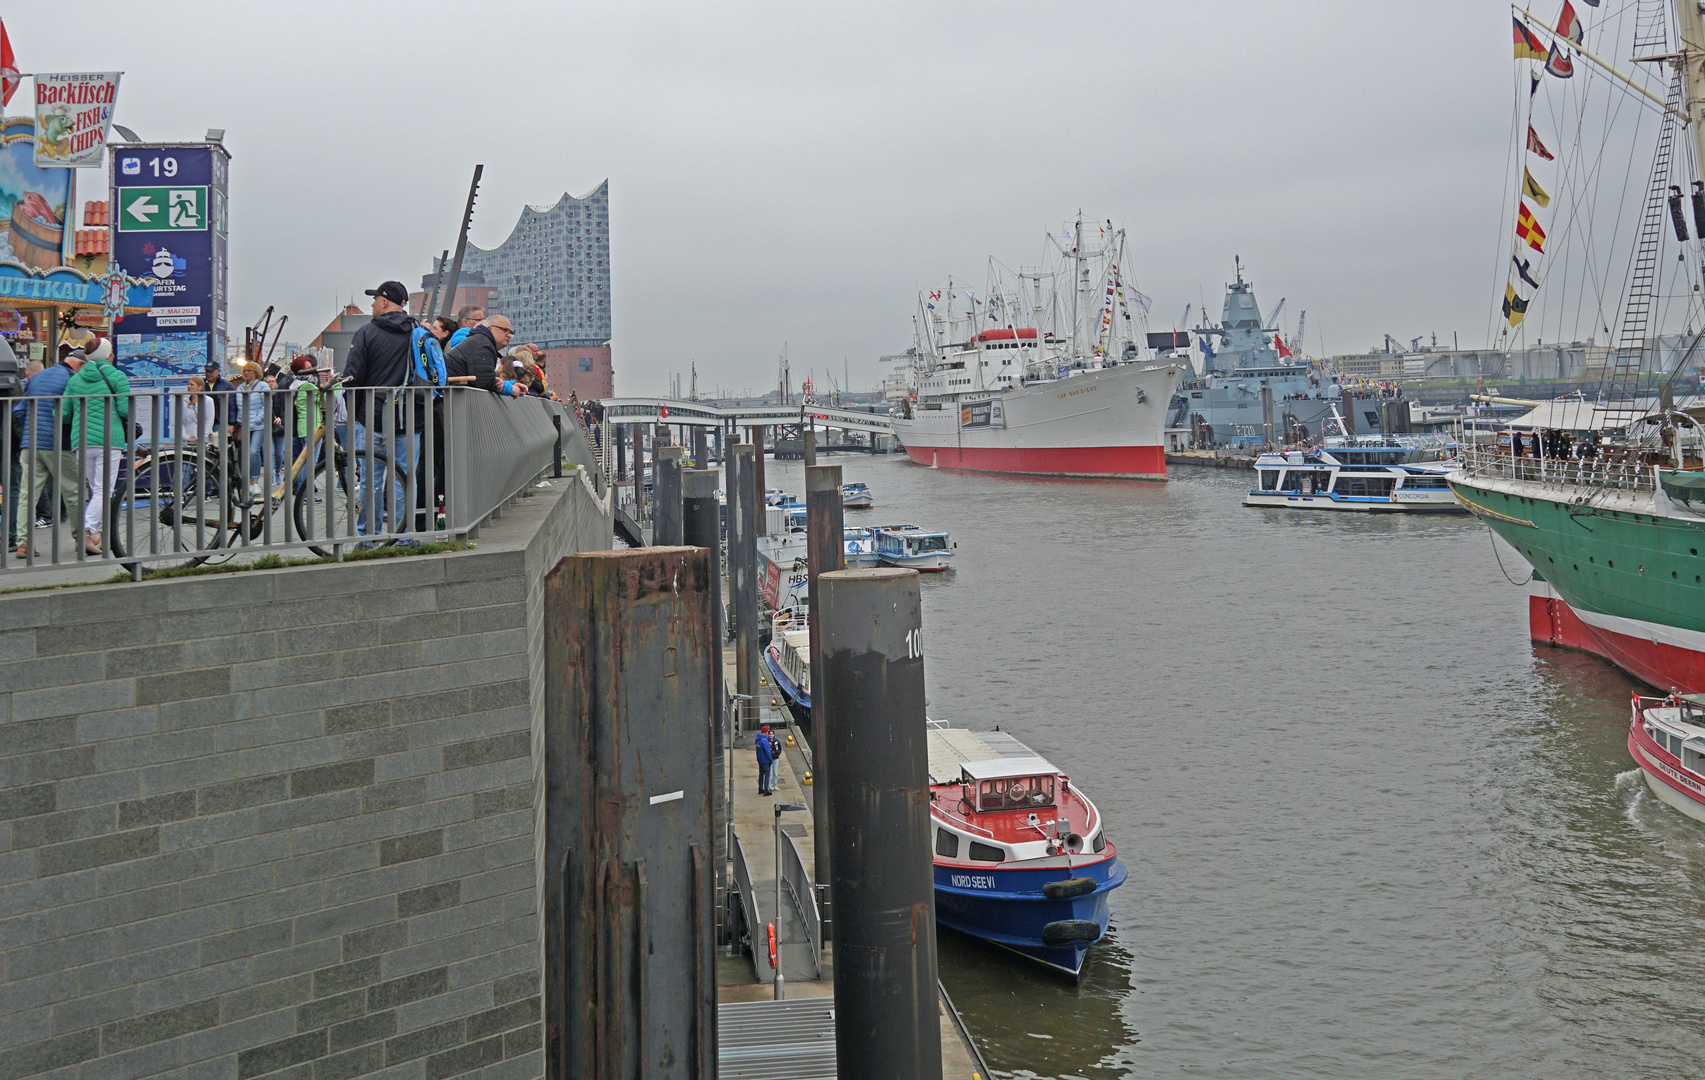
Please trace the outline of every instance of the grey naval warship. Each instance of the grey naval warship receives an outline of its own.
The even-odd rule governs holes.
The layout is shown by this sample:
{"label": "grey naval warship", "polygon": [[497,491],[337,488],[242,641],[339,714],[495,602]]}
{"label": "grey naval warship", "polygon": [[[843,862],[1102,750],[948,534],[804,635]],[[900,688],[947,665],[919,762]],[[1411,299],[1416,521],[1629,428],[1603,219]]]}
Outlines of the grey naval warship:
{"label": "grey naval warship", "polygon": [[[1271,388],[1273,442],[1298,443],[1320,434],[1322,422],[1330,420],[1332,406],[1338,402],[1341,388],[1333,374],[1275,350],[1278,328],[1265,325],[1250,283],[1243,279],[1240,261],[1234,260],[1235,281],[1227,284],[1221,323],[1195,328],[1202,366],[1195,376],[1180,382],[1172,402],[1169,427],[1191,429],[1194,445],[1259,444],[1267,441],[1262,388]],[[1377,430],[1376,416],[1356,417]]]}

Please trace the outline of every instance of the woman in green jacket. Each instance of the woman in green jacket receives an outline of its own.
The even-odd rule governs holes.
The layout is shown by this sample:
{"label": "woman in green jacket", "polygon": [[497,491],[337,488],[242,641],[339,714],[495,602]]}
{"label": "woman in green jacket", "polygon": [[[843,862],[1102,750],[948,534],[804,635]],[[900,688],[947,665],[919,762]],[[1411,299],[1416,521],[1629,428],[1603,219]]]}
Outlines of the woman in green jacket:
{"label": "woman in green jacket", "polygon": [[[102,530],[112,492],[121,471],[130,405],[131,390],[127,377],[111,363],[112,347],[109,339],[102,338],[88,355],[86,363],[70,378],[63,395],[72,424],[72,444],[81,460],[86,502],[83,519],[85,552],[94,555],[102,554]],[[109,431],[108,416],[114,420]]]}

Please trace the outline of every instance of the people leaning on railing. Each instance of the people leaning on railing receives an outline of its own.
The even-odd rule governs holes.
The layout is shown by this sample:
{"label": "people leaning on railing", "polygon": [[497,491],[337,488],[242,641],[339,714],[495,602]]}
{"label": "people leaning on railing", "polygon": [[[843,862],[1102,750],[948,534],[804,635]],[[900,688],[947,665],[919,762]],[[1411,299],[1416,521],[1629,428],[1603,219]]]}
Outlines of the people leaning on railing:
{"label": "people leaning on railing", "polygon": [[503,353],[513,338],[513,328],[506,316],[494,315],[487,318],[446,354],[445,359],[448,377],[452,384],[468,385],[510,397],[520,397],[526,394],[526,387],[514,380],[512,371],[502,371]]}

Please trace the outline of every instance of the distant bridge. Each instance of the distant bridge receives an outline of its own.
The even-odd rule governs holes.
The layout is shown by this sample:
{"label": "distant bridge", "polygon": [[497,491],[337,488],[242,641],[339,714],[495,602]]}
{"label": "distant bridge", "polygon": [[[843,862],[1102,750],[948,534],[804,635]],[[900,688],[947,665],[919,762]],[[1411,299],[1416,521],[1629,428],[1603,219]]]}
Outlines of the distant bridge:
{"label": "distant bridge", "polygon": [[752,426],[797,425],[813,417],[817,426],[893,435],[892,425],[886,410],[878,412],[830,407],[822,405],[720,406],[711,402],[656,397],[601,398],[605,422],[622,425],[643,424],[668,424],[714,428]]}

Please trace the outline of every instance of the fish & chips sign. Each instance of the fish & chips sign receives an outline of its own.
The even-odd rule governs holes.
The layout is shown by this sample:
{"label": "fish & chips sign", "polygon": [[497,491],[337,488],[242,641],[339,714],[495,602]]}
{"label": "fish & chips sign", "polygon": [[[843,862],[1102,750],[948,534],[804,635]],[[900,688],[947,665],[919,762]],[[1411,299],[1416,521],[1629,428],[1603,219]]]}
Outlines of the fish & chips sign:
{"label": "fish & chips sign", "polygon": [[36,130],[37,134],[35,163],[38,168],[98,167],[104,164],[104,150],[113,116],[120,72],[36,74],[34,78]]}

